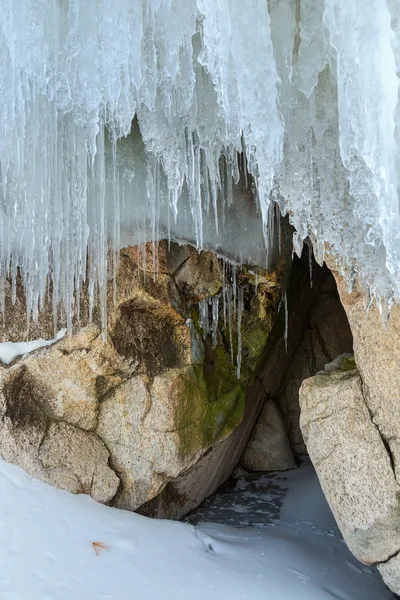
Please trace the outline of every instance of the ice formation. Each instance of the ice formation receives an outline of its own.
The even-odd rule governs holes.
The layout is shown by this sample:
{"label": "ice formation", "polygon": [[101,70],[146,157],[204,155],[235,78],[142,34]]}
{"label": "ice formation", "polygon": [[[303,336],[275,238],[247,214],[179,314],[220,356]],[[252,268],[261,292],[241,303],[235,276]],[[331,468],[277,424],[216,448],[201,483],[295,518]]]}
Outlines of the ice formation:
{"label": "ice formation", "polygon": [[[117,264],[119,247],[128,241],[138,243],[167,236],[196,243],[198,248],[213,247],[236,259],[259,262],[267,252],[272,235],[271,203],[276,202],[295,227],[294,248],[300,254],[304,239],[310,237],[317,260],[322,261],[326,247],[336,258],[350,286],[357,278],[365,293],[385,307],[400,300],[399,138],[400,0],[203,0],[0,0],[0,308],[4,306],[4,279],[10,275],[14,282],[20,269],[27,296],[28,310],[35,317],[51,285],[54,308],[62,304],[70,325],[82,284],[87,279],[92,300],[100,289],[103,324],[106,320],[105,282]],[[247,185],[253,188],[256,207],[238,191],[248,173]]]}

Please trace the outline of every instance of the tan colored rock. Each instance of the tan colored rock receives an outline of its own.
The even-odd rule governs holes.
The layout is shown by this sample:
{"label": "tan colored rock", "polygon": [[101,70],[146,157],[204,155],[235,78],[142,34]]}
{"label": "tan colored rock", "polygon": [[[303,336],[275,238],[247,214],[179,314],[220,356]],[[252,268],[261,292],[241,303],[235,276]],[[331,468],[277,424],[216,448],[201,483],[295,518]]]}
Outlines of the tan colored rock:
{"label": "tan colored rock", "polygon": [[150,446],[160,444],[160,437],[152,437],[143,422],[151,407],[151,400],[148,388],[149,382],[145,376],[137,376],[123,383],[101,403],[97,433],[105,443],[111,454],[111,465],[121,479],[122,485],[114,504],[120,508],[133,510],[156,495],[166,480],[165,475],[157,473],[156,465],[153,464],[154,454]]}
{"label": "tan colored rock", "polygon": [[32,475],[36,475],[41,470],[37,460],[40,446],[46,435],[47,422],[45,414],[34,398],[26,375],[27,371],[26,367],[22,364],[9,368],[0,368],[0,454],[1,458],[22,468]]}
{"label": "tan colored rock", "polygon": [[91,430],[95,429],[97,422],[99,399],[113,387],[120,384],[132,371],[135,367],[117,353],[113,345],[109,342],[104,342],[97,327],[91,326],[81,331],[70,339],[66,338],[48,350],[41,351],[25,359],[24,363],[28,371],[31,384],[34,388],[37,402],[51,419],[61,420],[85,430]]}
{"label": "tan colored rock", "polygon": [[52,423],[48,430],[44,441],[40,448],[39,458],[47,474],[47,481],[65,489],[69,489],[75,493],[82,493],[91,495],[95,500],[105,503],[110,501],[116,494],[119,484],[119,479],[108,465],[109,453],[100,439],[93,432],[85,432],[66,423]]}
{"label": "tan colored rock", "polygon": [[246,469],[250,471],[281,471],[295,468],[295,463],[281,412],[273,400],[268,400],[265,404],[261,414],[253,431],[252,435],[241,460],[241,465]]}
{"label": "tan colored rock", "polygon": [[46,482],[75,493],[86,493],[102,502],[109,502],[116,493],[120,481],[108,464],[109,453],[99,438],[93,433],[84,431],[68,424],[51,422],[40,405],[36,401],[37,395],[26,366],[22,364],[0,371],[0,456],[5,460],[21,467],[33,476]]}
{"label": "tan colored rock", "polygon": [[394,475],[389,455],[378,429],[374,424],[363,396],[360,376],[351,358],[338,359],[324,371],[304,381],[300,389],[301,427],[310,457],[315,467],[324,492],[349,548],[358,559],[367,564],[375,564],[386,560],[400,550],[400,530],[399,525],[400,503],[400,489]]}
{"label": "tan colored rock", "polygon": [[134,510],[157,495],[169,480],[177,477],[195,463],[214,442],[221,441],[231,433],[237,423],[230,423],[236,408],[234,393],[231,406],[225,396],[211,402],[201,367],[188,366],[180,369],[170,369],[155,377],[152,382],[145,376],[136,376],[120,385],[101,402],[97,433],[105,443],[111,454],[111,465],[120,477],[123,484],[113,504],[124,509]]}
{"label": "tan colored rock", "polygon": [[363,383],[364,397],[375,424],[393,456],[394,467],[397,480],[400,484],[400,411],[399,407],[400,391],[400,307],[396,306],[392,309],[387,327],[382,324],[382,319],[377,308],[373,306],[366,313],[362,296],[356,292],[348,294],[345,288],[343,280],[337,276],[338,286],[340,297],[347,314],[354,338],[354,355]]}
{"label": "tan colored rock", "polygon": [[378,565],[378,569],[382,576],[385,582],[391,590],[397,594],[400,594],[400,555],[397,554],[386,562]]}
{"label": "tan colored rock", "polygon": [[204,252],[199,253],[195,248],[188,246],[183,248],[175,245],[168,259],[169,265],[174,269],[172,274],[179,291],[190,297],[193,302],[198,302],[217,293],[223,285],[222,269],[215,254]]}
{"label": "tan colored rock", "polygon": [[165,369],[178,367],[191,363],[191,334],[184,318],[171,306],[148,306],[136,300],[123,303],[118,309],[116,324],[110,332],[110,337],[115,349],[124,359],[137,366],[138,372],[153,377]]}

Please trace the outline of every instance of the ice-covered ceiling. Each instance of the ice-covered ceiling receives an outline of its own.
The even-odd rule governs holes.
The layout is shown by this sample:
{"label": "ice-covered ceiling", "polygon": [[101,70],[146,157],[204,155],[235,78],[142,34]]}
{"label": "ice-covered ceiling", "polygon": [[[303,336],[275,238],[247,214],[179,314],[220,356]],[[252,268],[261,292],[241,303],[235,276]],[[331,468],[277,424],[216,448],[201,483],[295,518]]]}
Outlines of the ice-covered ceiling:
{"label": "ice-covered ceiling", "polygon": [[[105,283],[120,245],[169,236],[209,247],[245,262],[260,262],[265,257],[271,232],[271,203],[275,201],[295,226],[294,247],[300,253],[305,237],[310,236],[317,260],[322,261],[326,248],[335,256],[350,285],[356,277],[367,296],[376,297],[383,308],[400,299],[399,144],[400,0],[268,0],[153,0],[0,0],[0,280],[21,270],[30,310],[36,313],[51,278],[55,306],[61,301],[68,315],[73,313],[75,294],[88,274],[92,297],[99,286],[105,311]],[[247,193],[243,175],[248,172],[255,200]]]}

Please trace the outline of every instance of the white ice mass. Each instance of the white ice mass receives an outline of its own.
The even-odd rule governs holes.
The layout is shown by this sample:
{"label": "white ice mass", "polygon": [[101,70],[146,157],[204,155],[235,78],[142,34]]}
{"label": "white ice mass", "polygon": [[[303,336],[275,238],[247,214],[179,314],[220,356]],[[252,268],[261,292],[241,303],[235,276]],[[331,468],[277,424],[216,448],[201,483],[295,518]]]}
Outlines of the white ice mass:
{"label": "white ice mass", "polygon": [[[88,274],[91,296],[101,289],[103,323],[106,319],[105,280],[113,271],[119,246],[168,236],[213,248],[228,257],[247,262],[265,262],[271,235],[271,204],[275,202],[296,228],[294,247],[300,253],[304,239],[309,235],[318,261],[322,262],[326,248],[337,258],[350,287],[356,276],[367,297],[376,298],[383,309],[400,300],[399,144],[400,0],[170,0],[0,0],[0,281],[10,274],[14,281],[20,268],[28,300],[28,309],[35,317],[51,280],[54,306],[62,303],[70,325],[76,294]],[[247,185],[256,191],[254,207],[250,194],[244,194],[246,169],[250,175]],[[4,305],[4,284],[0,289],[0,305]]]}

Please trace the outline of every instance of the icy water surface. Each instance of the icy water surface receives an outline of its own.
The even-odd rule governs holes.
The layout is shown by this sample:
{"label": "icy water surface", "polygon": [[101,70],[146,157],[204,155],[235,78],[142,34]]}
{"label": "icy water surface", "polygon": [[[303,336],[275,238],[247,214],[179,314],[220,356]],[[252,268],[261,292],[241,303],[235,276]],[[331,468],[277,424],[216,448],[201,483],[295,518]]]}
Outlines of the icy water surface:
{"label": "icy water surface", "polygon": [[282,541],[286,544],[295,541],[304,557],[311,556],[315,559],[305,559],[300,568],[294,562],[295,553],[285,552],[283,560],[289,573],[295,573],[301,582],[309,584],[319,578],[322,589],[330,593],[329,597],[341,600],[361,600],[359,594],[360,586],[367,589],[371,584],[371,596],[376,600],[396,597],[384,585],[376,569],[359,563],[349,552],[321,490],[316,474],[311,465],[305,464],[297,470],[277,473],[250,473],[238,479],[232,479],[223,485],[197,509],[186,517],[185,521],[195,526],[212,548],[220,526],[228,526],[227,532],[232,536],[235,529],[247,530],[244,534],[251,538],[264,539],[275,547],[272,551],[279,554]]}
{"label": "icy water surface", "polygon": [[285,482],[287,478],[284,473],[252,473],[238,479],[231,479],[219,488],[216,493],[206,500],[201,506],[186,517],[185,521],[195,525],[201,522],[213,522],[241,528],[246,527],[265,527],[279,520],[280,510],[284,499],[288,492]]}

